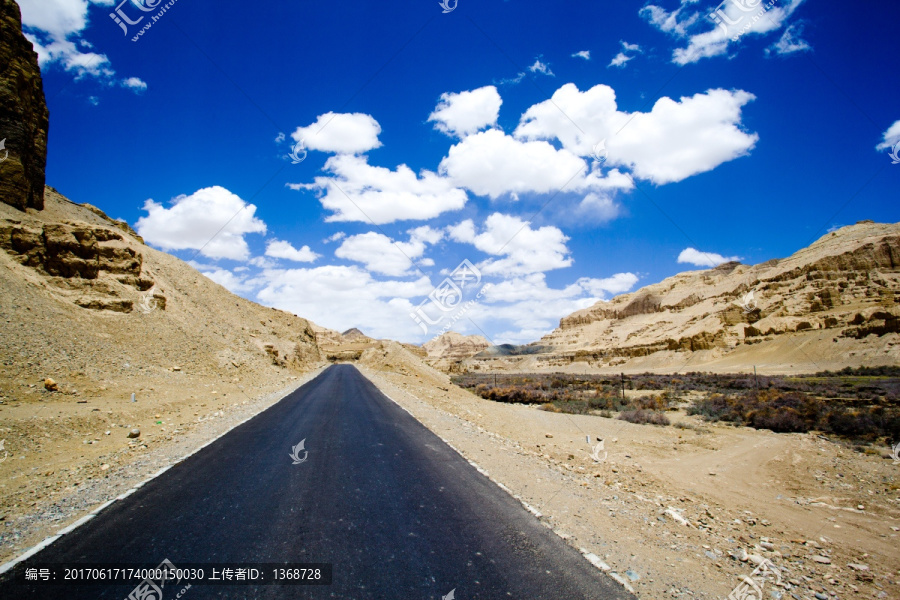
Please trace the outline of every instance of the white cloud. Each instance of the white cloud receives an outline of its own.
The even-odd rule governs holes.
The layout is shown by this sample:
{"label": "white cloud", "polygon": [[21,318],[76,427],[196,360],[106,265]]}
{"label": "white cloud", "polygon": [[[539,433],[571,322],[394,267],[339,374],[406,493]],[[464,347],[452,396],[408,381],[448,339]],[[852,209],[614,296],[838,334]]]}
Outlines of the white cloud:
{"label": "white cloud", "polygon": [[465,318],[456,323],[454,329],[464,333],[482,333],[473,323],[483,325],[490,323],[495,327],[506,326],[505,330],[492,336],[494,343],[525,343],[534,341],[553,330],[558,324],[560,319],[575,311],[589,307],[608,295],[629,291],[637,281],[637,277],[630,273],[619,273],[604,279],[583,278],[560,289],[549,288],[543,272],[510,278],[492,285],[484,295],[482,300],[467,313]]}
{"label": "white cloud", "polygon": [[608,66],[609,67],[613,66],[618,67],[624,67],[626,63],[634,58],[633,56],[628,56],[623,52],[619,52],[611,61]]}
{"label": "white cloud", "polygon": [[87,26],[87,16],[88,4],[87,0],[18,0],[22,15],[23,26],[45,32],[56,40],[64,40],[70,35],[79,33]]}
{"label": "white cloud", "polygon": [[[785,6],[775,6],[766,10],[764,0],[744,0],[724,3],[711,11],[705,6],[702,13],[687,7],[695,1],[682,0],[681,7],[670,12],[658,6],[649,5],[642,8],[638,13],[655,27],[675,37],[687,40],[687,46],[673,50],[673,62],[682,65],[693,63],[702,59],[726,54],[731,44],[737,43],[743,35],[764,35],[782,28],[803,0],[786,0]],[[700,31],[703,23],[710,25],[708,29]]]}
{"label": "white cloud", "polygon": [[456,188],[446,179],[424,169],[418,177],[407,165],[400,165],[396,171],[369,165],[366,158],[348,155],[337,155],[329,158],[323,169],[332,173],[335,177],[317,177],[313,184],[288,184],[294,190],[308,189],[317,191],[323,207],[333,212],[325,221],[357,221],[381,224],[404,220],[422,220],[436,217],[445,212],[461,209],[468,199],[464,191]]}
{"label": "white cloud", "polygon": [[[106,80],[111,79],[116,75],[106,55],[93,52],[84,52],[78,48],[92,48],[91,44],[80,37],[88,23],[87,15],[89,4],[88,0],[19,0],[25,34],[38,54],[39,65],[43,68],[54,63],[59,63],[66,71],[74,72],[78,79],[88,76]],[[109,6],[109,0],[96,0],[92,3]]]}
{"label": "white cloud", "polygon": [[545,193],[557,191],[587,167],[584,161],[566,150],[558,150],[544,141],[523,143],[495,129],[468,136],[450,149],[448,155],[440,162],[439,172],[446,175],[456,184],[467,188],[479,195],[488,196],[493,199],[509,192],[530,192]]}
{"label": "white cloud", "polygon": [[607,194],[588,193],[581,201],[578,205],[572,212],[572,217],[578,221],[591,224],[608,222],[618,217],[621,211],[620,205],[612,198]]}
{"label": "white cloud", "polygon": [[459,137],[464,137],[488,126],[496,125],[502,100],[495,86],[486,86],[472,91],[465,91],[457,94],[451,93],[443,93],[435,110],[429,117],[427,121],[436,121],[435,128],[445,133]]}
{"label": "white cloud", "polygon": [[145,91],[148,87],[147,83],[139,78],[135,77],[130,77],[122,81],[122,85],[128,88],[132,89],[136,91]]}
{"label": "white cloud", "polygon": [[245,277],[234,273],[238,270],[231,271],[218,267],[206,267],[194,265],[202,274],[235,294],[245,294],[251,292],[254,287]]}
{"label": "white cloud", "polygon": [[494,82],[498,85],[515,85],[521,82],[525,78],[526,74],[525,72],[519,72],[515,77],[509,78],[505,78]]}
{"label": "white cloud", "polygon": [[486,254],[504,257],[497,259],[490,259],[478,265],[482,273],[507,277],[512,275],[537,273],[567,267],[574,263],[565,244],[568,239],[557,227],[549,226],[532,229],[530,223],[514,216],[494,213],[485,220],[483,229],[479,234],[472,220],[467,220],[447,228],[449,237],[457,242],[470,244]]}
{"label": "white cloud", "polygon": [[680,264],[690,264],[702,267],[711,268],[727,262],[738,261],[742,259],[736,256],[730,257],[726,257],[718,253],[704,252],[690,247],[683,250],[679,255],[677,261]]}
{"label": "white cloud", "polygon": [[595,296],[602,297],[607,293],[615,295],[630,291],[638,281],[638,276],[630,272],[628,273],[618,273],[610,277],[601,279],[583,278],[579,279],[577,283],[589,292]]}
{"label": "white cloud", "polygon": [[370,115],[359,113],[337,113],[329,112],[318,116],[316,121],[307,127],[298,127],[291,135],[295,142],[303,141],[306,148],[319,151],[346,154],[354,154],[363,153],[381,146],[378,136],[381,132],[381,128],[378,122]]}
{"label": "white cloud", "polygon": [[555,76],[550,67],[549,64],[542,62],[538,57],[533,64],[527,69],[533,73],[538,73],[549,76]]}
{"label": "white cloud", "polygon": [[890,149],[896,144],[900,143],[900,120],[893,123],[883,134],[883,141],[875,148],[878,150],[883,150]]}
{"label": "white cloud", "polygon": [[260,302],[303,316],[322,326],[341,331],[356,326],[372,337],[407,340],[418,339],[422,332],[409,316],[415,307],[409,299],[427,295],[434,287],[426,276],[413,281],[378,281],[363,269],[355,266],[340,266],[330,265],[311,269],[267,270],[259,277],[265,283],[256,296]]}
{"label": "white cloud", "polygon": [[569,83],[558,89],[549,100],[530,107],[522,117],[514,135],[522,140],[558,139],[566,150],[580,156],[589,156],[594,145],[603,139],[608,152],[606,164],[630,167],[636,176],[661,184],[679,181],[696,174],[711,170],[723,163],[744,155],[752,149],[759,135],[746,133],[740,128],[742,107],[756,97],[744,91],[711,90],[675,101],[667,97],[659,99],[649,113],[626,113],[618,110],[614,90],[602,83],[582,93],[574,84]]}
{"label": "white cloud", "polygon": [[667,11],[661,7],[653,5],[647,5],[640,9],[639,15],[663,32],[669,33],[678,36],[685,36],[687,32],[697,21],[701,17],[697,12],[686,15],[683,15],[686,5],[691,3],[682,2],[682,5],[677,9],[673,11]]}
{"label": "white cloud", "polygon": [[621,39],[620,43],[622,47],[622,51],[617,54],[611,61],[607,67],[624,67],[628,61],[632,60],[636,56],[628,53],[641,53],[642,51],[641,47],[637,44],[630,44]]}
{"label": "white cloud", "polygon": [[338,241],[345,238],[348,235],[344,232],[336,232],[336,233],[323,240],[323,243],[330,243]]}
{"label": "white cloud", "polygon": [[791,24],[784,32],[779,40],[766,49],[766,54],[775,53],[779,55],[784,55],[791,54],[798,52],[811,50],[809,43],[800,37],[801,34],[800,27]]}
{"label": "white cloud", "polygon": [[426,226],[408,231],[411,236],[408,242],[395,241],[383,234],[371,232],[348,237],[335,252],[335,256],[364,264],[368,271],[397,277],[408,275],[416,266],[431,266],[435,263],[429,259],[421,259],[428,244],[435,244],[444,236],[441,232]]}
{"label": "white cloud", "polygon": [[309,246],[305,245],[301,249],[296,249],[293,245],[286,241],[274,239],[267,242],[265,255],[274,258],[284,259],[296,262],[314,262],[320,255],[312,251]]}
{"label": "white cloud", "polygon": [[580,51],[570,55],[574,58],[581,58],[587,61],[591,59],[590,51],[584,50],[585,51]]}
{"label": "white cloud", "polygon": [[136,224],[137,231],[148,242],[165,250],[199,249],[203,255],[213,259],[224,258],[243,261],[249,258],[249,248],[244,238],[247,233],[266,233],[266,224],[254,217],[256,206],[246,203],[239,197],[226,189],[218,186],[201,189],[190,195],[182,195],[173,199],[171,207],[167,208],[151,199],[146,200],[143,208],[148,214],[140,218]]}

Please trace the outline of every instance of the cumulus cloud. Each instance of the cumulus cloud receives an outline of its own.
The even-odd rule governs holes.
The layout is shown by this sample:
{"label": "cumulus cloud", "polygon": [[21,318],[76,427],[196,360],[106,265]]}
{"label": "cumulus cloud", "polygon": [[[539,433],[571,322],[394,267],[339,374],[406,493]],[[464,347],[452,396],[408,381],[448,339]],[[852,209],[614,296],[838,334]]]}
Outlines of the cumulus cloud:
{"label": "cumulus cloud", "polygon": [[574,209],[572,212],[572,218],[579,222],[591,224],[605,223],[618,217],[621,211],[621,206],[611,197],[607,194],[592,193],[586,195]]}
{"label": "cumulus cloud", "polygon": [[423,276],[414,281],[378,281],[365,269],[355,266],[328,265],[316,268],[279,270],[270,268],[259,277],[263,284],[256,297],[262,303],[298,314],[328,328],[341,330],[356,326],[372,337],[411,340],[421,337],[421,331],[409,315],[415,307],[409,298],[426,296],[434,287],[429,279]]}
{"label": "cumulus cloud", "polygon": [[305,245],[302,248],[298,249],[288,242],[275,239],[267,242],[265,255],[274,258],[278,258],[298,262],[314,262],[320,255],[312,251],[309,246]]}
{"label": "cumulus cloud", "polygon": [[529,223],[515,216],[494,213],[487,218],[479,232],[472,220],[466,220],[449,227],[447,231],[450,238],[458,242],[472,245],[484,253],[503,258],[489,259],[478,265],[482,273],[504,276],[538,273],[570,266],[573,262],[566,244],[569,238],[558,228],[549,225],[534,230]]}
{"label": "cumulus cloud", "polygon": [[[619,273],[603,279],[583,278],[558,290],[547,285],[545,273],[535,273],[506,279],[493,285],[487,290],[482,299],[466,316],[476,323],[488,323],[507,328],[492,336],[495,343],[526,343],[534,341],[549,333],[558,325],[560,319],[577,310],[588,308],[609,295],[629,291],[638,280],[633,273]],[[464,333],[482,333],[479,329],[466,318],[456,322],[454,329]]]}
{"label": "cumulus cloud", "polygon": [[202,274],[218,284],[224,287],[234,294],[245,294],[252,291],[254,287],[248,280],[246,276],[240,275],[237,269],[232,271],[218,267],[203,266],[194,264],[195,268]]}
{"label": "cumulus cloud", "polygon": [[586,50],[582,51],[580,51],[575,53],[571,55],[573,58],[581,58],[587,61],[591,60],[591,56],[590,51]]}
{"label": "cumulus cloud", "polygon": [[123,86],[136,91],[145,91],[148,87],[147,83],[137,77],[130,77],[123,80],[122,83]]}
{"label": "cumulus cloud", "polygon": [[[77,79],[89,76],[111,83],[115,77],[115,71],[106,55],[91,51],[92,45],[81,37],[88,24],[88,9],[91,4],[111,6],[112,0],[19,0],[25,36],[32,44],[38,55],[39,65],[44,68],[52,64],[59,64],[64,70],[74,73]],[[129,87],[124,79],[122,85]]]}
{"label": "cumulus cloud", "polygon": [[739,261],[742,259],[736,256],[726,257],[717,253],[699,251],[691,247],[682,250],[676,261],[680,264],[691,264],[697,266],[708,268],[712,268],[724,263],[734,261]]}
{"label": "cumulus cloud", "polygon": [[305,127],[298,127],[291,135],[295,142],[303,141],[306,148],[324,152],[344,154],[356,154],[363,153],[381,146],[378,136],[381,132],[381,128],[378,122],[370,115],[361,113],[337,113],[329,112],[318,116],[315,122]]}
{"label": "cumulus cloud", "polygon": [[334,177],[317,177],[313,184],[289,184],[290,188],[296,190],[307,189],[316,191],[323,207],[333,212],[325,221],[357,221],[381,224],[404,220],[423,220],[436,217],[445,212],[462,209],[467,200],[466,193],[432,171],[423,170],[418,177],[407,165],[400,165],[396,171],[369,165],[366,158],[349,155],[338,155],[329,158],[324,167]]}
{"label": "cumulus cloud", "polygon": [[702,13],[689,7],[697,3],[693,0],[682,0],[681,4],[674,12],[655,5],[644,6],[638,13],[655,27],[677,38],[687,41],[687,46],[674,49],[672,57],[674,63],[682,65],[693,63],[703,59],[727,54],[730,45],[739,42],[743,35],[765,35],[783,28],[803,0],[786,0],[783,6],[776,6],[766,9],[767,4],[762,0],[734,0],[721,5],[711,12],[705,6]]}
{"label": "cumulus cloud", "polygon": [[883,150],[890,149],[896,144],[900,143],[900,120],[893,123],[883,134],[883,141],[875,147],[878,150]]}
{"label": "cumulus cloud", "polygon": [[494,199],[509,192],[528,192],[545,193],[557,191],[581,171],[586,169],[585,161],[565,149],[559,150],[544,141],[523,143],[495,129],[468,136],[450,149],[448,155],[440,162],[439,172],[446,175],[457,185],[465,187],[477,194]]}
{"label": "cumulus cloud", "polygon": [[630,291],[638,281],[638,276],[630,272],[628,273],[618,273],[610,277],[598,279],[588,278],[582,278],[578,280],[578,284],[592,294],[602,298],[608,293],[614,295],[620,294]]}
{"label": "cumulus cloud", "polygon": [[441,231],[425,226],[408,231],[410,238],[407,242],[396,241],[383,234],[371,232],[348,237],[335,252],[336,257],[363,263],[368,271],[390,276],[398,277],[408,275],[413,268],[434,265],[433,260],[421,258],[429,244],[435,244],[444,237]]}
{"label": "cumulus cloud", "polygon": [[619,165],[631,168],[636,176],[660,184],[679,181],[696,174],[711,170],[723,163],[745,155],[754,147],[759,136],[744,132],[740,127],[742,106],[756,98],[752,94],[739,90],[732,91],[717,89],[682,98],[678,101],[665,97],[658,100],[649,113],[627,113],[618,110],[614,89],[602,84],[583,92],[570,82],[558,89],[549,100],[530,107],[524,114],[514,134],[516,138],[529,140],[556,139],[571,153],[580,156],[589,156],[598,141],[604,141],[608,152],[607,165]]}
{"label": "cumulus cloud", "polygon": [[136,222],[136,230],[148,242],[165,250],[175,250],[190,249],[199,250],[202,255],[215,259],[223,258],[244,261],[251,255],[244,235],[252,233],[266,233],[266,224],[255,217],[256,206],[246,203],[239,197],[226,189],[218,186],[201,189],[190,195],[182,195],[173,199],[169,208],[148,198],[143,207],[147,214]]}
{"label": "cumulus cloud", "polygon": [[475,90],[462,92],[457,94],[451,93],[442,94],[440,102],[427,120],[436,122],[435,128],[445,133],[458,137],[463,137],[488,126],[496,125],[502,100],[495,86],[486,86]]}

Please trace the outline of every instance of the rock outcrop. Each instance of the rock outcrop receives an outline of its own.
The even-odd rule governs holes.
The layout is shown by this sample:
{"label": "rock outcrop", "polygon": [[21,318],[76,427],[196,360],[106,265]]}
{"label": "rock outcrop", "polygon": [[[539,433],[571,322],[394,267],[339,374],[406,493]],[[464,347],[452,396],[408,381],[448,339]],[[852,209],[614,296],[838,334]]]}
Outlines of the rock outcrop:
{"label": "rock outcrop", "polygon": [[14,0],[0,0],[0,139],[3,143],[0,147],[0,201],[22,210],[29,208],[42,210],[44,205],[45,172],[49,119],[37,57],[31,42],[23,36],[20,9]]}
{"label": "rock outcrop", "polygon": [[481,370],[630,369],[703,368],[742,369],[758,365],[783,372],[794,370],[816,371],[847,366],[898,364],[900,355],[900,224],[859,223],[830,233],[789,257],[752,266],[729,262],[713,269],[685,272],[574,313],[561,319],[559,328],[533,344],[502,356],[485,352],[464,360],[461,370]]}
{"label": "rock outcrop", "polygon": [[491,346],[487,339],[479,335],[472,335],[466,336],[453,331],[449,331],[425,343],[422,347],[426,353],[426,362],[434,367],[446,370],[449,366],[462,360],[476,355]]}

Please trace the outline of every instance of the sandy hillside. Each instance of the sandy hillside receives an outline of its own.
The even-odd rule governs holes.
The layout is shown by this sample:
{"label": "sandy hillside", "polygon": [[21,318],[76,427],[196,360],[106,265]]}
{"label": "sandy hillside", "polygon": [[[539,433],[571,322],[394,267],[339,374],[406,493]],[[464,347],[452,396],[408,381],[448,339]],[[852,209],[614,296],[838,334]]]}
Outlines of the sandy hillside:
{"label": "sandy hillside", "polygon": [[[40,538],[42,529],[60,524],[85,505],[76,492],[93,481],[130,477],[147,454],[160,448],[179,445],[196,433],[199,441],[218,428],[204,423],[258,410],[262,400],[323,363],[311,323],[301,318],[240,299],[178,259],[144,245],[126,226],[106,218],[100,211],[74,205],[48,187],[43,211],[24,212],[0,203],[0,439],[4,444],[0,469],[0,561]],[[133,427],[141,430],[137,440],[126,437]]]}
{"label": "sandy hillside", "polygon": [[[723,598],[765,558],[778,566],[782,585],[764,588],[765,598],[900,598],[900,555],[897,551],[900,528],[900,464],[891,460],[886,449],[883,457],[863,454],[813,434],[782,434],[704,423],[681,412],[673,419],[692,428],[656,427],[597,417],[544,412],[535,407],[493,403],[452,385],[448,378],[394,344],[364,352],[360,367],[380,388],[539,514],[539,518],[583,552],[594,554],[608,570],[645,598]],[[603,463],[590,458],[598,437],[604,439]]]}
{"label": "sandy hillside", "polygon": [[686,272],[563,317],[558,328],[514,357],[486,351],[455,365],[455,370],[472,371],[485,370],[599,372],[679,371],[694,370],[725,372],[746,371],[756,365],[762,373],[805,373],[855,366],[895,365],[900,363],[900,224],[880,224],[867,221],[829,233],[787,258],[750,266],[732,262],[711,269]]}

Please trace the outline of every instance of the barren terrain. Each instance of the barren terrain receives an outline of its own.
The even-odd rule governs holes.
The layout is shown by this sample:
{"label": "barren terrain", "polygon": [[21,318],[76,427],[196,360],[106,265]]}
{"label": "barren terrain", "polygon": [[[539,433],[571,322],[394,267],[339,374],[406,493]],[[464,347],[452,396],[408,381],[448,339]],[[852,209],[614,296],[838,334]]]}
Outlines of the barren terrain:
{"label": "barren terrain", "polygon": [[[361,359],[365,372],[380,388],[541,515],[541,519],[576,547],[593,554],[640,595],[647,598],[682,597],[723,598],[765,558],[781,569],[782,586],[772,598],[868,597],[900,598],[900,556],[896,551],[900,526],[900,487],[897,482],[898,463],[885,456],[866,455],[814,434],[783,434],[705,423],[681,413],[675,420],[697,426],[696,430],[633,424],[601,417],[550,413],[533,407],[488,402],[452,385],[445,375],[415,364],[416,360],[395,347],[386,351],[371,350]],[[605,439],[606,460],[599,463],[590,457],[596,438]]]}

